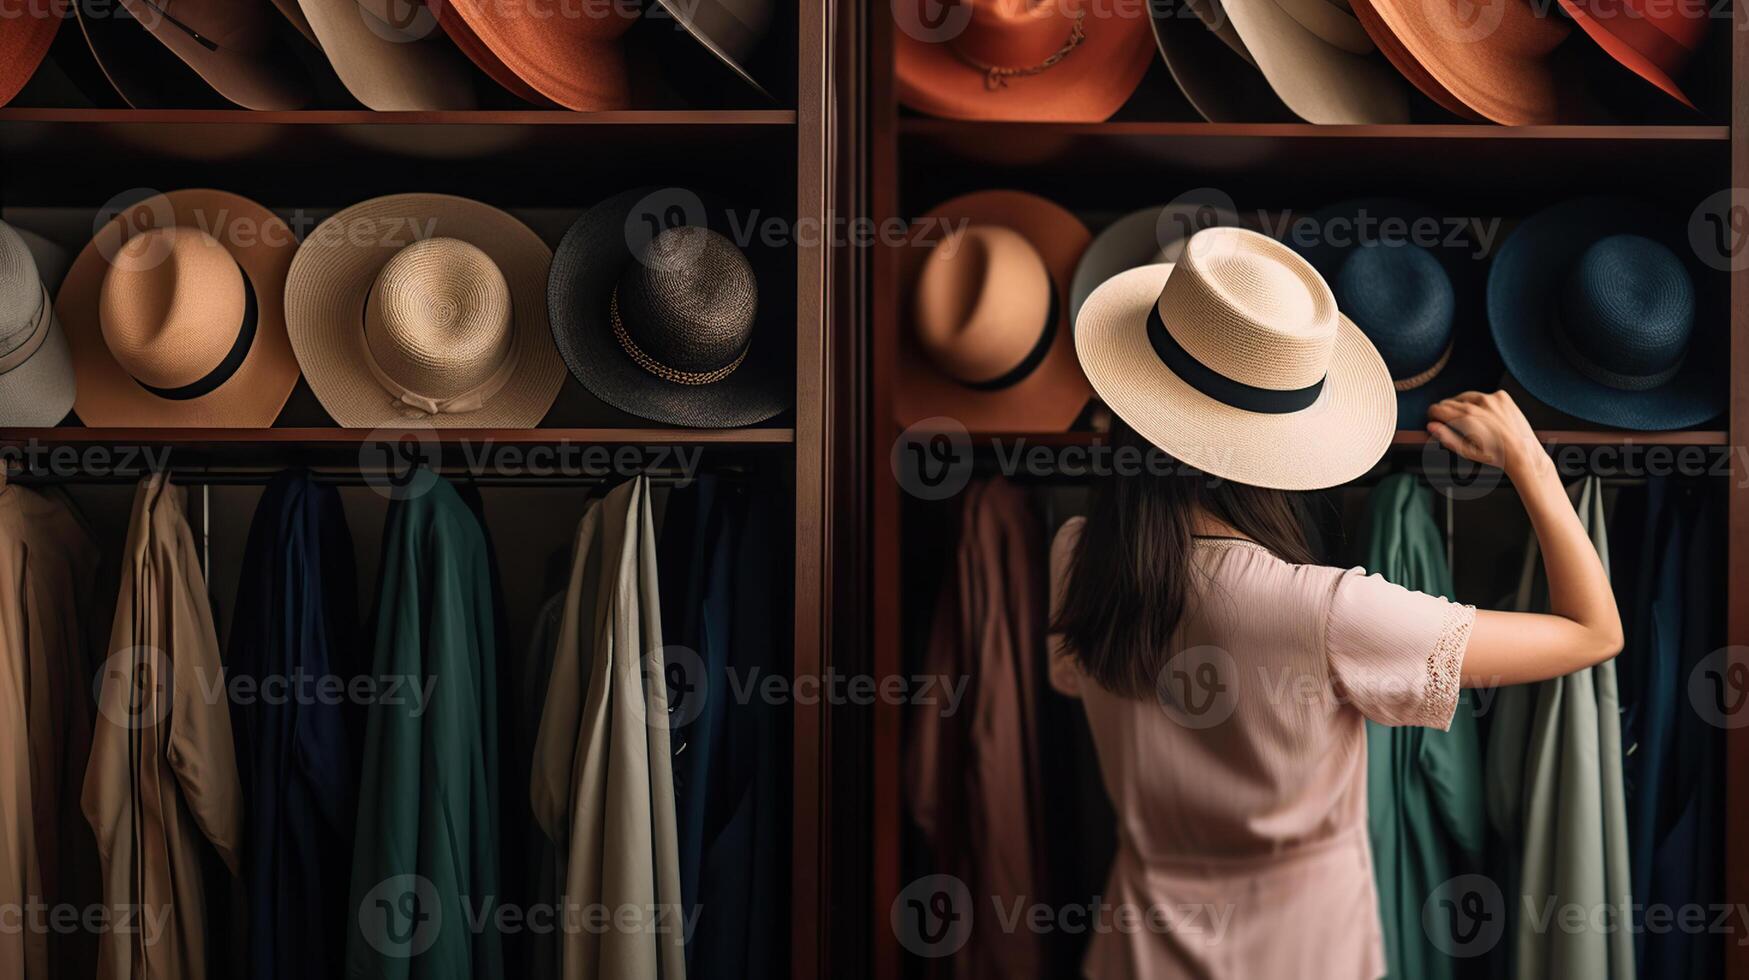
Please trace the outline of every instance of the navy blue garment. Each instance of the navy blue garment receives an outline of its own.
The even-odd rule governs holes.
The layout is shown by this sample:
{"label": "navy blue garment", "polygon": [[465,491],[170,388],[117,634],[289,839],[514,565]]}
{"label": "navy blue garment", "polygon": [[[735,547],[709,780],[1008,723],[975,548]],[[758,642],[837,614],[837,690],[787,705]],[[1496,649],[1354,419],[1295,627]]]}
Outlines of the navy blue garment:
{"label": "navy blue garment", "polygon": [[232,722],[244,804],[244,879],[247,898],[248,962],[253,980],[330,980],[342,972],[358,753],[341,692],[356,670],[358,626],[355,556],[338,493],[298,470],[276,476],[261,498],[249,532],[227,652],[227,674],[235,692],[249,691],[236,683],[246,680],[257,694],[232,699]]}
{"label": "navy blue garment", "polygon": [[[694,980],[775,976],[785,968],[787,916],[784,869],[788,867],[788,754],[783,726],[785,707],[759,695],[768,676],[788,676],[789,612],[785,559],[791,552],[788,535],[768,500],[743,487],[707,476],[670,495],[662,534],[660,559],[683,899],[696,924],[687,944],[688,976]],[[677,645],[696,655],[677,654]]]}

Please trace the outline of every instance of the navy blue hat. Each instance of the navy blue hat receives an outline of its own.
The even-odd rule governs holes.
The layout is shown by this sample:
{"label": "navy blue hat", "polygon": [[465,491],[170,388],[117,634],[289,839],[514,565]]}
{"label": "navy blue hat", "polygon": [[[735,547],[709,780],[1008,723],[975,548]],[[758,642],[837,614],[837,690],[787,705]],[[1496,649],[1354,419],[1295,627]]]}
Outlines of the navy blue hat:
{"label": "navy blue hat", "polygon": [[1421,429],[1430,404],[1466,390],[1494,387],[1503,370],[1487,331],[1482,309],[1483,270],[1481,252],[1467,227],[1410,201],[1380,198],[1352,200],[1329,206],[1287,227],[1285,239],[1324,276],[1342,312],[1364,332],[1383,358],[1397,391],[1399,429]]}
{"label": "navy blue hat", "polygon": [[1557,410],[1601,425],[1638,430],[1666,430],[1700,425],[1722,413],[1726,403],[1721,315],[1707,315],[1712,299],[1699,289],[1705,274],[1686,242],[1681,221],[1646,204],[1622,199],[1592,198],[1565,202],[1527,217],[1504,242],[1490,272],[1487,295],[1489,321],[1507,367],[1529,393]]}

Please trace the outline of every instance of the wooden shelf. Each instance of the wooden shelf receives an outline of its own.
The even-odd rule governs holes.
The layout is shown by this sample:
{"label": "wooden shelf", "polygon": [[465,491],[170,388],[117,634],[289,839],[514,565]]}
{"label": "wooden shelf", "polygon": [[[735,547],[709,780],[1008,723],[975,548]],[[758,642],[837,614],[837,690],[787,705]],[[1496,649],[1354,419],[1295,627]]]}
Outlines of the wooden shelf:
{"label": "wooden shelf", "polygon": [[1729,127],[1700,125],[1558,125],[1514,127],[1476,124],[1321,125],[1305,123],[1212,123],[1197,121],[1119,121],[1099,123],[1060,123],[968,121],[912,116],[901,119],[900,132],[905,137],[956,137],[1009,139],[1075,136],[1120,139],[1150,138],[1169,139],[1426,140],[1664,142],[1729,142]]}
{"label": "wooden shelf", "polygon": [[363,110],[256,111],[240,109],[169,109],[0,108],[0,123],[88,125],[196,125],[425,126],[444,125],[547,126],[794,126],[798,115],[792,110],[634,110],[591,112],[556,110],[499,110],[382,112]]}
{"label": "wooden shelf", "polygon": [[794,444],[795,434],[792,428],[707,429],[618,428],[451,429],[239,428],[234,429],[112,428],[62,427],[0,430],[0,447],[45,446],[159,446],[213,449],[263,449],[284,448],[341,449],[389,440],[403,432],[421,440],[435,440],[445,445],[472,443],[507,445],[587,444],[604,445],[685,445],[778,446]]}

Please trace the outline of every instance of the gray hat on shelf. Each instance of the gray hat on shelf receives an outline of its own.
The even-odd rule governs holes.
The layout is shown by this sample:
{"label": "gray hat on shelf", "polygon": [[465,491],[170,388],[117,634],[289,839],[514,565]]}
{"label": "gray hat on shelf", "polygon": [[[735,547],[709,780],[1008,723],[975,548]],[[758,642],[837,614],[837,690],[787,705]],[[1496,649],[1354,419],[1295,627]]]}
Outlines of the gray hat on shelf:
{"label": "gray hat on shelf", "polygon": [[[38,253],[13,227],[0,221],[0,427],[46,427],[58,424],[72,411],[75,395],[75,378],[66,338],[56,317],[52,298],[39,270]],[[31,236],[46,265],[53,261],[53,246],[36,236]]]}

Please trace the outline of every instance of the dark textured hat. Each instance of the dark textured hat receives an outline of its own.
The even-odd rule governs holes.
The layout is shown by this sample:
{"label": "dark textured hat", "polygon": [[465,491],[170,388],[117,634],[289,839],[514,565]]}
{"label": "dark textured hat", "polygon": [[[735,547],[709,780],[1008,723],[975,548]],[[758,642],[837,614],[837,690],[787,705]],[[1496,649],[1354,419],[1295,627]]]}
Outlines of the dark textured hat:
{"label": "dark textured hat", "polygon": [[1526,218],[1504,243],[1489,275],[1487,298],[1490,324],[1507,368],[1532,395],[1561,412],[1604,425],[1643,430],[1684,428],[1708,422],[1725,409],[1722,316],[1714,310],[1715,298],[1702,288],[1706,276],[1685,240],[1681,219],[1634,201],[1594,198],[1565,202]]}
{"label": "dark textured hat", "polygon": [[760,301],[763,256],[750,256],[710,225],[722,212],[711,208],[647,236],[640,233],[643,204],[653,196],[647,189],[626,192],[592,207],[568,230],[557,251],[549,280],[549,305],[556,344],[574,376],[598,398],[624,411],[669,424],[699,427],[731,427],[759,423],[785,411],[791,404],[790,337]]}

